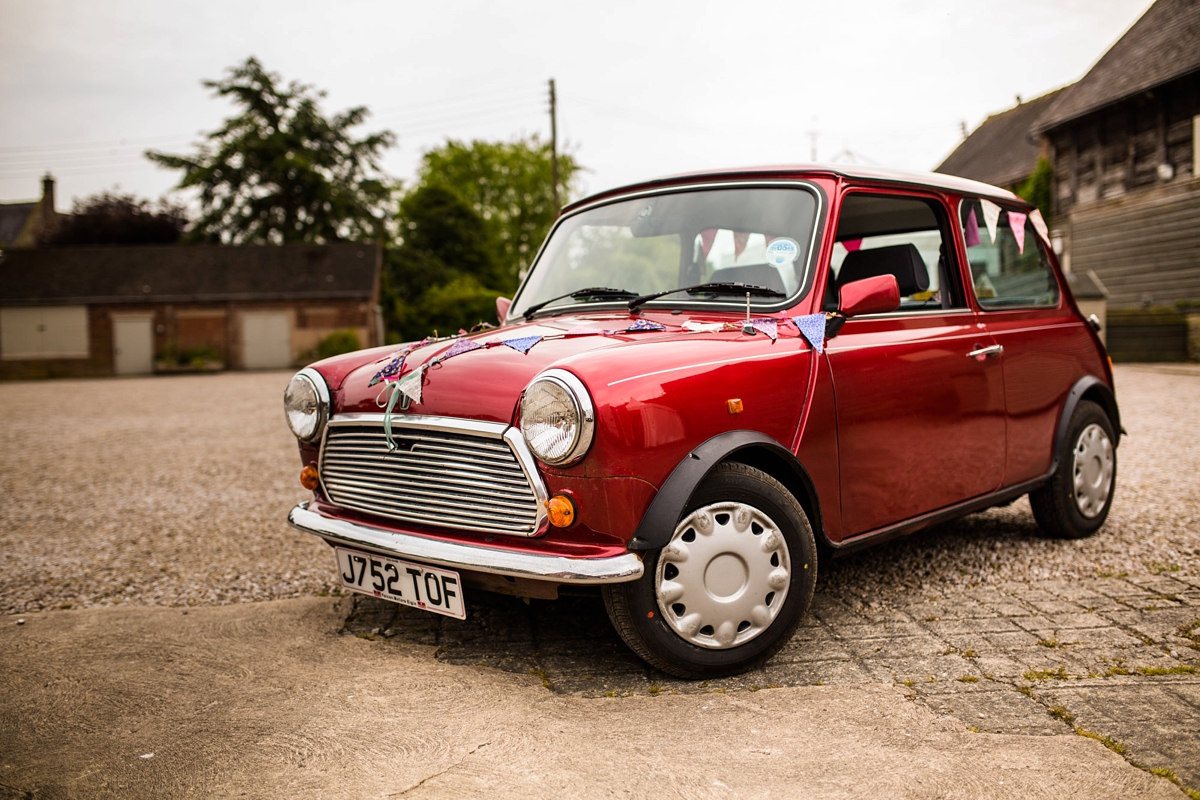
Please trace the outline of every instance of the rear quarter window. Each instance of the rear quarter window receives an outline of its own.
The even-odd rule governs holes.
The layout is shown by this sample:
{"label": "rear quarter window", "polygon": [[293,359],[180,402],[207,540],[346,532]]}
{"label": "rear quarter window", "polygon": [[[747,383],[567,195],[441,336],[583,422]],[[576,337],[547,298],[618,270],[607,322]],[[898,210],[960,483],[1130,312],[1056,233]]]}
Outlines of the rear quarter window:
{"label": "rear quarter window", "polygon": [[975,297],[983,310],[1058,307],[1060,298],[1058,282],[1043,243],[1032,222],[1023,210],[1006,208],[986,200],[970,199],[961,202],[960,218]]}

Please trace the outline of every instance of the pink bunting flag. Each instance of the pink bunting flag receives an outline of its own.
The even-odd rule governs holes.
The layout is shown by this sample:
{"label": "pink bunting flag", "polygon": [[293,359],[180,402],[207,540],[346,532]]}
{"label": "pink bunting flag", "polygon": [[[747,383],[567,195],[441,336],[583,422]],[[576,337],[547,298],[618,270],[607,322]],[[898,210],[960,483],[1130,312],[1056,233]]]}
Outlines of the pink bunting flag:
{"label": "pink bunting flag", "polygon": [[974,205],[969,209],[969,214],[964,227],[964,233],[965,243],[967,247],[979,246],[981,243],[978,224],[975,214]]}
{"label": "pink bunting flag", "polygon": [[749,238],[750,233],[734,232],[733,235],[734,243],[735,259],[741,256],[745,249]]}
{"label": "pink bunting flag", "polygon": [[702,257],[706,258],[711,250],[718,230],[714,228],[704,229],[700,234],[702,251]]}
{"label": "pink bunting flag", "polygon": [[465,339],[458,339],[439,359],[443,361],[464,353],[483,348],[483,345],[476,343],[474,340]]}
{"label": "pink bunting flag", "polygon": [[841,243],[845,249],[849,252],[857,251],[861,248],[862,240],[861,238],[857,239],[850,239],[842,241]]}
{"label": "pink bunting flag", "polygon": [[823,353],[824,338],[826,325],[825,315],[819,313],[790,318],[792,322],[817,353]]}
{"label": "pink bunting flag", "polygon": [[1028,216],[1024,213],[1013,211],[1008,211],[1008,219],[1010,228],[1018,244],[1019,252],[1023,254],[1025,239],[1025,222]]}
{"label": "pink bunting flag", "polygon": [[768,336],[772,341],[776,341],[778,335],[777,320],[772,318],[757,318],[750,321],[751,326],[756,330]]}
{"label": "pink bunting flag", "polygon": [[526,355],[530,349],[543,339],[539,334],[534,336],[522,337],[504,340],[503,339],[500,343]]}

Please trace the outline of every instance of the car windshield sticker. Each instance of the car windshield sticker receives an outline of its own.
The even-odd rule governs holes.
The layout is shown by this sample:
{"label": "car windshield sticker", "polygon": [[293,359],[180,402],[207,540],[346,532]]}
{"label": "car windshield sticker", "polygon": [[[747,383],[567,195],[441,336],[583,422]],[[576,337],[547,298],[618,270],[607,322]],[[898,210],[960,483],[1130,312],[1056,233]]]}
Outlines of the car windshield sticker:
{"label": "car windshield sticker", "polygon": [[751,320],[750,324],[753,328],[766,335],[773,341],[777,340],[778,333],[777,320],[772,318],[758,318]]}
{"label": "car windshield sticker", "polygon": [[1027,215],[1023,213],[1014,211],[1008,211],[1008,220],[1011,231],[1017,242],[1020,254],[1023,254],[1025,239],[1025,223]]}
{"label": "car windshield sticker", "polygon": [[529,350],[544,338],[539,335],[534,336],[520,337],[503,340],[499,342],[523,354],[527,354]]}
{"label": "car windshield sticker", "polygon": [[1047,245],[1051,245],[1048,227],[1039,209],[1034,209],[1030,215],[1030,219],[1033,224],[1035,229]]}
{"label": "car windshield sticker", "polygon": [[662,331],[666,330],[666,326],[659,323],[644,319],[638,319],[626,328],[624,332],[651,331]]}
{"label": "car windshield sticker", "polygon": [[981,245],[981,240],[979,235],[978,222],[976,218],[974,206],[972,205],[969,211],[968,217],[964,226],[964,232],[965,246],[970,247]]}
{"label": "car windshield sticker", "polygon": [[985,199],[981,199],[980,202],[987,227],[992,243],[995,243],[996,239],[999,216],[1002,209],[997,205]]}
{"label": "car windshield sticker", "polygon": [[770,242],[766,249],[766,258],[768,263],[776,267],[781,267],[795,262],[799,256],[800,250],[799,246],[795,240],[785,237],[780,237]]}
{"label": "car windshield sticker", "polygon": [[790,318],[792,322],[817,353],[822,353],[826,324],[826,316],[820,313]]}

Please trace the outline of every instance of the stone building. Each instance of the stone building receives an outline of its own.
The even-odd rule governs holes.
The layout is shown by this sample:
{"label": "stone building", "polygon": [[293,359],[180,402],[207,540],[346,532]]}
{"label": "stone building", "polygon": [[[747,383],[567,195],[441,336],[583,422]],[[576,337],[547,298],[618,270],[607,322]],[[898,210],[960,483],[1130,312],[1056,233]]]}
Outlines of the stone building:
{"label": "stone building", "polygon": [[384,343],[379,303],[382,250],[375,245],[346,243],[325,245],[241,246],[105,246],[6,250],[0,265],[0,378],[142,374],[187,369],[256,369],[289,368],[308,358],[322,339],[334,332],[352,330],[363,348]]}

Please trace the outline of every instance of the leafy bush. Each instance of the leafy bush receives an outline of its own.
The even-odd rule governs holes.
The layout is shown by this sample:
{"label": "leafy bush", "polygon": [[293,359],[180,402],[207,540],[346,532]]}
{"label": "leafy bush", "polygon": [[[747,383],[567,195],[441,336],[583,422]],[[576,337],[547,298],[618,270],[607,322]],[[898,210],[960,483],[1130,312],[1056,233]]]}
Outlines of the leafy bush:
{"label": "leafy bush", "polygon": [[321,339],[316,348],[315,354],[317,359],[324,359],[362,349],[357,333],[353,330],[348,329],[334,332]]}

